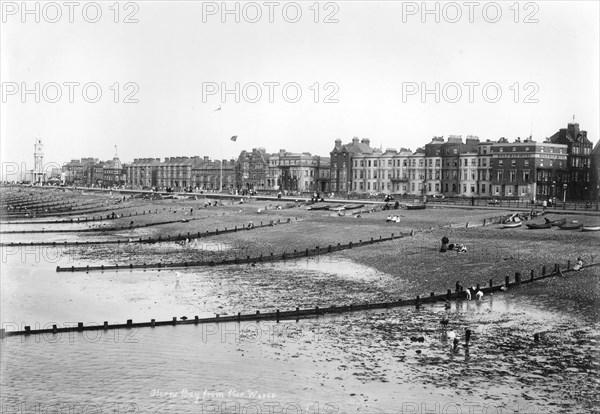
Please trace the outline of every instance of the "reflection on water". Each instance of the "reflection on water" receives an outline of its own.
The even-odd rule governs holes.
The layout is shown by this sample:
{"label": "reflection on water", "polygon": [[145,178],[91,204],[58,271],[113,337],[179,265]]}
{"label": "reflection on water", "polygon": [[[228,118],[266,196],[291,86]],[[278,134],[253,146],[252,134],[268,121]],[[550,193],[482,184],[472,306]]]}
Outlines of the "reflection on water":
{"label": "reflection on water", "polygon": [[[339,412],[392,412],[426,402],[430,407],[458,405],[466,412],[484,412],[485,404],[504,410],[518,408],[523,412],[587,412],[597,397],[598,374],[594,359],[598,337],[596,327],[554,312],[543,311],[507,294],[479,303],[465,303],[446,311],[441,303],[421,308],[347,314],[295,322],[254,322],[167,327],[7,338],[2,356],[3,404],[70,403],[107,405],[133,403],[143,412],[199,412],[224,403],[229,408],[254,404],[297,404],[305,409],[312,403],[338,408]],[[457,349],[445,338],[448,331],[455,332],[460,341]],[[467,326],[473,330],[470,346],[465,347],[464,330]],[[450,323],[445,331],[439,322],[446,313]],[[264,395],[262,400],[248,394],[249,390]],[[533,332],[543,332],[540,341],[534,341]]]}
{"label": "reflection on water", "polygon": [[[343,314],[301,321],[213,324],[6,338],[1,358],[3,412],[25,404],[24,412],[61,412],[79,412],[73,407],[86,405],[107,412],[134,410],[141,412],[242,412],[246,411],[273,412],[324,412],[501,412],[575,412],[589,412],[598,402],[598,322],[576,313],[565,313],[548,294],[531,299],[515,289],[476,301],[457,302],[447,310],[442,303],[424,306],[419,310],[408,308]],[[406,281],[334,256],[321,261],[317,259],[204,269],[91,273],[55,273],[55,265],[69,263],[69,253],[59,258],[59,264],[11,253],[2,264],[2,317],[7,329],[20,328],[20,321],[43,324],[53,321],[111,321],[169,319],[174,316],[201,316],[276,307],[286,309],[305,302],[309,306],[384,298],[391,285],[400,292]],[[473,331],[469,348],[465,342],[465,328]],[[447,333],[453,332],[459,340],[455,348]],[[446,330],[440,322],[445,315],[449,321]]]}

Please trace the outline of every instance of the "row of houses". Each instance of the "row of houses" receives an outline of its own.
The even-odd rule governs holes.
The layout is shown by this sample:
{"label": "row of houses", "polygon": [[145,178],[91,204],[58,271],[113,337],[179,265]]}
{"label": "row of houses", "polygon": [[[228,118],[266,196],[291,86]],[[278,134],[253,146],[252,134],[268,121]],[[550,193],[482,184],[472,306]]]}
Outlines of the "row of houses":
{"label": "row of houses", "polygon": [[433,137],[430,142],[414,151],[406,148],[384,150],[371,147],[369,138],[354,138],[345,144],[338,138],[328,158],[308,153],[293,153],[282,149],[275,153],[268,153],[264,147],[241,151],[237,159],[223,160],[212,160],[207,157],[194,157],[140,158],[123,165],[116,156],[112,161],[102,162],[92,158],[71,161],[63,166],[66,183],[79,185],[120,186],[136,189],[149,189],[181,191],[242,191],[302,193],[315,191],[342,194],[396,194],[420,196],[513,197],[531,199],[563,198],[596,200],[599,188],[598,144],[594,150],[585,130],[581,131],[577,123],[571,123],[541,143],[529,138],[510,141],[505,138],[484,141],[475,136]]}

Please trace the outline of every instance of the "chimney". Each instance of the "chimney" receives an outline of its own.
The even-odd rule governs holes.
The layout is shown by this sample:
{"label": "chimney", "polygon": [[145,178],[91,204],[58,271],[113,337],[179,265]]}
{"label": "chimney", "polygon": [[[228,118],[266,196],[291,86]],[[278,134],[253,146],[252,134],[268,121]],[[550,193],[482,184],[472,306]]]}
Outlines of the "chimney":
{"label": "chimney", "polygon": [[361,140],[361,144],[362,143],[368,146],[370,145],[370,139],[366,138],[364,138]]}
{"label": "chimney", "polygon": [[279,152],[279,156],[281,157],[285,156],[285,151],[286,153],[285,149],[280,149]]}
{"label": "chimney", "polygon": [[335,147],[336,149],[340,149],[342,145],[342,140],[340,139],[336,139],[335,142]]}
{"label": "chimney", "polygon": [[353,137],[352,141],[352,145],[353,144],[355,145],[359,143],[359,138],[357,137]]}

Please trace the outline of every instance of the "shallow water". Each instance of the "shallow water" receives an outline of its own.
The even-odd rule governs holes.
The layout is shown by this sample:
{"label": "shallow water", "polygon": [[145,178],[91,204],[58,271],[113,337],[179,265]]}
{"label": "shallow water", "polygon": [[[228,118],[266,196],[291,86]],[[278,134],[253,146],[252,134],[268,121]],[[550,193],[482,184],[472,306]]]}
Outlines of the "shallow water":
{"label": "shallow water", "polygon": [[[524,288],[484,297],[483,301],[457,302],[446,310],[443,303],[423,306],[420,310],[404,308],[329,316],[300,321],[194,325],[6,338],[1,358],[3,412],[16,411],[17,404],[25,412],[48,412],[98,408],[105,412],[216,412],[271,412],[341,412],[509,412],[534,413],[590,412],[599,403],[598,320],[576,312],[565,312],[564,304],[543,293],[543,284],[534,284],[540,295],[523,295]],[[2,321],[7,330],[46,324],[90,323],[160,320],[185,315],[189,317],[232,313],[361,302],[400,296],[408,282],[337,256],[258,265],[179,270],[87,273],[55,273],[55,266],[71,265],[74,251],[43,248],[28,252],[23,247],[19,252],[3,251],[1,282]],[[445,314],[449,319],[448,331],[454,331],[460,339],[456,350],[446,338],[440,321]],[[465,347],[464,328],[473,331],[470,347]],[[533,340],[534,332],[540,335],[539,343]],[[208,249],[216,247],[202,244],[197,247]],[[172,249],[184,248],[173,243]]]}

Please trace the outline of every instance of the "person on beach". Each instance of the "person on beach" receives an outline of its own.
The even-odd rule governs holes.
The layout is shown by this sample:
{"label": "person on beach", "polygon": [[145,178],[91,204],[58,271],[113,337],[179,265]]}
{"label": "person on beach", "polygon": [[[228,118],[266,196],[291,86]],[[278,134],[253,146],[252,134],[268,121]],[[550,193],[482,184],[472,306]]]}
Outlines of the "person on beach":
{"label": "person on beach", "polygon": [[480,301],[481,301],[483,296],[483,292],[480,290],[478,290],[476,294],[477,300]]}
{"label": "person on beach", "polygon": [[578,271],[580,271],[583,267],[583,262],[581,258],[582,257],[578,257],[577,262],[573,268],[573,270]]}
{"label": "person on beach", "polygon": [[442,244],[440,250],[440,252],[445,252],[448,250],[448,246],[449,240],[445,235],[441,240]]}
{"label": "person on beach", "polygon": [[472,299],[471,292],[471,288],[467,287],[465,291],[466,293],[466,299],[470,301]]}

